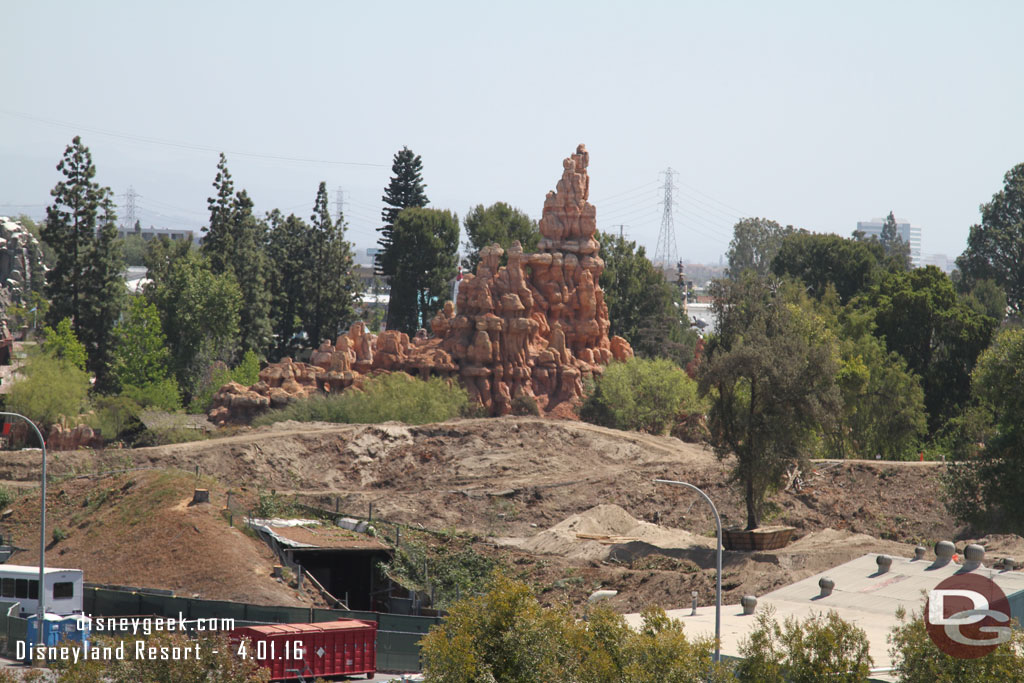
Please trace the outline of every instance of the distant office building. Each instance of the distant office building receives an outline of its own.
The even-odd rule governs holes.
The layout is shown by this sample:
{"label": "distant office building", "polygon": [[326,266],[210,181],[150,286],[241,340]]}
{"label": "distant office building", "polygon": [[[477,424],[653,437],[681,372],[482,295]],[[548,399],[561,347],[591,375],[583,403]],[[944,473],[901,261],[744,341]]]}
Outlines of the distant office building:
{"label": "distant office building", "polygon": [[[916,268],[923,266],[921,247],[921,227],[912,225],[904,219],[896,218],[898,233],[902,240],[910,244],[910,257],[912,266]],[[876,218],[870,221],[858,221],[856,231],[863,232],[868,239],[873,236],[880,238],[886,218]]]}
{"label": "distant office building", "polygon": [[923,257],[923,266],[933,265],[937,267],[948,274],[952,272],[955,268],[955,259],[951,259],[945,254],[928,254]]}
{"label": "distant office building", "polygon": [[[148,228],[142,228],[139,232],[144,241],[149,241],[155,238],[164,237],[170,240],[175,241],[183,240],[190,241],[194,241],[194,231],[190,230],[177,230],[156,228],[152,226]],[[136,230],[130,230],[118,229],[118,237],[123,238],[132,234],[136,234]]]}

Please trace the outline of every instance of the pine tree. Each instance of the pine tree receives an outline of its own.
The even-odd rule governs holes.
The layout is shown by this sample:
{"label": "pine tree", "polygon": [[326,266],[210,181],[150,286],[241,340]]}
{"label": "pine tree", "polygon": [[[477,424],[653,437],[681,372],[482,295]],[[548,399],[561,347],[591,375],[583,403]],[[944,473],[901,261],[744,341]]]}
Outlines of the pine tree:
{"label": "pine tree", "polygon": [[123,264],[117,237],[116,216],[110,190],[93,181],[96,171],[89,150],[76,135],[57,168],[66,177],[50,191],[55,200],[47,209],[47,221],[40,234],[55,252],[55,265],[47,274],[45,291],[52,301],[45,320],[51,325],[70,317],[76,335],[86,347],[88,369],[96,375],[98,389],[107,389],[114,327],[124,302],[125,292],[122,280]]}
{"label": "pine tree", "polygon": [[217,195],[207,200],[210,213],[210,226],[203,228],[205,234],[202,245],[202,252],[208,259],[215,273],[223,273],[227,267],[227,259],[233,248],[233,235],[232,224],[234,187],[225,156],[222,152],[217,167],[217,174],[213,183]]}
{"label": "pine tree", "polygon": [[344,238],[344,225],[342,215],[336,224],[332,221],[328,205],[326,183],[321,181],[318,189],[309,233],[311,262],[306,272],[310,278],[306,293],[307,297],[306,327],[310,341],[314,346],[319,344],[323,335],[333,338],[348,323],[354,318],[355,303],[359,293],[358,281],[354,272],[351,246]]}
{"label": "pine tree", "polygon": [[399,213],[405,208],[426,206],[429,202],[425,192],[426,185],[422,181],[422,159],[405,146],[394,155],[392,170],[393,174],[382,198],[387,207],[382,210],[382,221],[384,225],[377,230],[382,234],[379,241],[381,252],[377,257],[377,273],[389,279],[395,272],[395,265],[392,248],[393,240],[393,225]]}
{"label": "pine tree", "polygon": [[96,377],[95,388],[103,394],[116,388],[110,372],[116,340],[115,327],[127,297],[123,276],[125,266],[122,251],[122,241],[118,238],[116,216],[109,192],[102,205],[99,230],[89,250],[89,257],[83,272],[83,288],[86,295],[79,309],[79,336],[86,348],[89,359],[88,368]]}
{"label": "pine tree", "polygon": [[278,357],[283,356],[295,334],[303,329],[302,317],[306,295],[306,286],[310,239],[310,228],[302,219],[292,214],[285,219],[276,208],[267,215],[268,231],[267,249],[270,266],[268,278],[269,289],[272,294],[271,315]]}
{"label": "pine tree", "polygon": [[272,338],[272,328],[270,318],[270,292],[267,287],[268,260],[264,247],[266,239],[266,224],[252,215],[253,203],[245,191],[241,190],[235,196],[232,209],[233,248],[227,259],[230,271],[234,274],[243,296],[239,322],[240,344],[239,357],[250,349],[262,357],[269,348]]}
{"label": "pine tree", "polygon": [[243,296],[243,304],[240,312],[239,329],[240,338],[239,355],[250,349],[262,356],[269,347],[272,337],[270,317],[270,293],[267,287],[268,264],[264,247],[266,240],[266,225],[252,214],[253,203],[244,189],[233,195],[234,186],[223,152],[217,167],[217,174],[213,183],[217,195],[208,199],[210,223],[203,241],[202,252],[207,258],[213,273],[219,275],[229,272],[234,275]]}
{"label": "pine tree", "polygon": [[63,173],[65,180],[58,182],[51,192],[54,201],[47,209],[47,219],[41,231],[42,237],[56,253],[53,268],[47,273],[45,291],[51,302],[46,319],[47,324],[54,328],[61,319],[70,318],[78,329],[79,309],[83,298],[81,277],[90,246],[96,231],[98,212],[108,190],[93,182],[96,171],[88,148],[82,145],[80,137],[76,136],[66,150],[57,170]]}
{"label": "pine tree", "polygon": [[910,262],[909,242],[904,242],[899,232],[896,220],[891,210],[884,223],[881,231],[880,242],[887,256],[891,262],[900,266],[905,270],[909,268]]}

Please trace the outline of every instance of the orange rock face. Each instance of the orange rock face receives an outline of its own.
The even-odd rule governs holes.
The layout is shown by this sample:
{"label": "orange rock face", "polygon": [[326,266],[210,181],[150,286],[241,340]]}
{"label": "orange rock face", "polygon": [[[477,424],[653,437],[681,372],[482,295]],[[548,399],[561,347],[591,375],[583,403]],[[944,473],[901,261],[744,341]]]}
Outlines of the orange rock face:
{"label": "orange rock face", "polygon": [[360,322],[333,344],[326,339],[313,354],[308,365],[286,359],[261,371],[261,382],[244,391],[228,384],[216,394],[210,416],[216,422],[249,418],[251,411],[266,409],[251,394],[262,396],[273,406],[316,392],[336,392],[357,383],[369,371],[401,371],[420,376],[459,377],[472,398],[493,415],[508,414],[516,397],[532,396],[543,410],[582,397],[584,378],[600,373],[611,360],[624,360],[634,355],[630,346],[622,337],[609,338],[608,309],[598,282],[604,266],[596,239],[596,209],[589,201],[588,151],[580,144],[575,153],[563,161],[562,177],[545,199],[539,227],[542,236],[537,253],[526,255],[518,241],[508,249],[508,265],[499,267],[504,250],[497,244],[482,248],[476,273],[466,275],[460,284],[454,304],[449,301],[430,323],[432,337],[423,329],[410,341],[409,336],[391,329],[374,338]]}

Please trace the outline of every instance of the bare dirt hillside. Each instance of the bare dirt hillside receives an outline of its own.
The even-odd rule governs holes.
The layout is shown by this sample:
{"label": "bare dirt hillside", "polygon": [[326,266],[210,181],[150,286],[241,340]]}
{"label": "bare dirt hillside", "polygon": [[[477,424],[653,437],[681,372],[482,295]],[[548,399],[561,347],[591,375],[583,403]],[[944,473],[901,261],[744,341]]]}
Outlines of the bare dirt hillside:
{"label": "bare dirt hillside", "polygon": [[[51,473],[78,474],[120,467],[199,469],[202,474],[248,495],[271,489],[355,515],[365,515],[371,503],[376,517],[436,529],[466,530],[482,538],[480,552],[493,554],[549,590],[549,600],[582,600],[595,586],[619,587],[618,607],[633,610],[649,602],[689,604],[691,589],[707,597],[714,583],[707,547],[714,529],[711,513],[694,493],[654,483],[655,478],[683,479],[704,488],[718,505],[725,525],[745,523],[743,503],[728,475],[731,463],[719,461],[710,450],[672,438],[623,432],[572,421],[512,417],[454,421],[431,425],[335,425],[285,423],[200,442],[127,451],[57,453],[51,460]],[[775,494],[765,522],[796,526],[799,539],[782,553],[737,555],[726,561],[727,597],[762,592],[870,551],[910,553],[914,544],[955,537],[958,530],[941,503],[940,464],[848,461],[816,463],[804,476],[804,488]],[[682,530],[704,543],[688,550],[650,543],[650,538],[617,532],[613,523],[606,535],[623,537],[613,554],[575,555],[543,546],[542,532],[602,504],[620,507],[619,522],[652,523],[662,530]],[[38,452],[0,452],[0,480],[28,482],[38,478]],[[170,532],[136,547],[136,552],[161,557],[169,571],[197,551],[178,557],[163,548],[173,546]],[[202,531],[189,538],[187,522],[174,518],[175,529],[192,543],[206,538]],[[126,570],[122,582],[145,582]],[[222,529],[222,544],[239,532]],[[67,560],[88,557],[84,546]],[[190,580],[202,585],[201,575]]]}
{"label": "bare dirt hillside", "polygon": [[[270,549],[261,541],[231,525],[215,504],[190,505],[197,481],[186,473],[172,470],[154,470],[102,477],[71,479],[50,485],[47,498],[47,566],[81,568],[87,582],[174,590],[178,595],[276,605],[310,605],[310,598],[271,576],[276,561]],[[17,498],[0,524],[4,537],[12,537],[19,550],[9,561],[15,564],[39,564],[39,500],[36,494]],[[203,478],[198,485],[209,488],[212,496],[224,501],[225,489],[209,478]]]}

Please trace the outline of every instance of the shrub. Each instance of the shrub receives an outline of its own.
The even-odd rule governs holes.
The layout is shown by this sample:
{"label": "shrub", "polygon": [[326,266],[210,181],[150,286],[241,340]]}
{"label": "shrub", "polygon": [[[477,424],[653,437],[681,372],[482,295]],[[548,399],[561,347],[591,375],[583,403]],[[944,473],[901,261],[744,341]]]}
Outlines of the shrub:
{"label": "shrub", "polygon": [[571,683],[651,683],[669,681],[683,683],[734,681],[726,665],[714,666],[711,661],[712,639],[687,640],[681,621],[669,619],[659,607],[644,611],[642,626],[636,632],[628,626],[623,617],[604,607],[590,610],[589,621],[578,621],[564,609],[542,609],[528,585],[498,574],[492,579],[488,593],[460,601],[453,606],[448,617],[421,641],[425,679],[432,682],[493,681],[512,683],[543,681],[563,681]]}
{"label": "shrub", "polygon": [[1020,672],[1024,670],[1024,635],[1019,628],[1013,628],[1011,640],[998,646],[993,652],[975,659],[961,659],[952,657],[940,651],[928,635],[922,616],[915,613],[907,621],[905,610],[901,609],[896,613],[900,623],[892,630],[889,639],[895,672],[901,681],[908,683],[952,683],[962,681],[985,683],[1018,680]]}
{"label": "shrub", "polygon": [[761,609],[755,618],[756,626],[740,644],[741,661],[736,665],[735,674],[738,681],[754,683],[783,683],[787,681],[833,681],[856,683],[867,680],[872,662],[869,652],[870,648],[866,633],[856,626],[841,619],[834,610],[825,615],[816,613],[802,622],[788,617],[782,625],[774,617],[774,609]]}
{"label": "shrub", "polygon": [[530,395],[523,394],[513,399],[511,403],[511,410],[513,415],[522,416],[540,416],[540,411],[536,399]]}
{"label": "shrub", "polygon": [[140,406],[132,400],[123,396],[104,396],[94,400],[95,411],[88,421],[90,426],[98,430],[103,437],[108,440],[114,440],[122,438],[125,433],[141,431],[142,425],[139,419]]}
{"label": "shrub", "polygon": [[64,360],[80,370],[86,370],[87,353],[84,346],[77,338],[74,332],[69,318],[64,318],[57,324],[56,328],[44,327],[45,340],[43,344],[43,350],[54,357]]}
{"label": "shrub", "polygon": [[68,538],[70,534],[67,530],[61,527],[54,527],[52,531],[52,539],[54,543],[58,543]]}
{"label": "shrub", "polygon": [[287,420],[304,422],[317,421],[340,423],[362,423],[369,424],[387,421],[398,421],[410,424],[420,424],[444,421],[458,416],[468,407],[468,394],[457,384],[434,377],[426,381],[415,379],[405,373],[397,372],[368,379],[362,391],[350,389],[337,396],[315,397],[298,401],[281,410],[273,411],[255,420],[253,425],[265,425]]}
{"label": "shrub", "polygon": [[608,366],[601,377],[595,381],[593,391],[588,393],[580,410],[580,417],[586,421],[618,429],[644,431],[656,434],[664,433],[680,412],[704,412],[697,395],[697,384],[683,370],[668,360],[633,358],[623,363],[614,363]]}
{"label": "shrub", "polygon": [[126,385],[122,387],[122,395],[132,400],[142,407],[151,407],[172,412],[181,409],[181,392],[176,380],[170,376],[161,380],[149,383],[142,386]]}
{"label": "shrub", "polygon": [[69,362],[44,351],[31,353],[24,371],[25,377],[15,381],[7,398],[6,405],[10,411],[24,415],[45,428],[57,422],[60,416],[75,417],[85,409],[90,385],[88,374]]}

